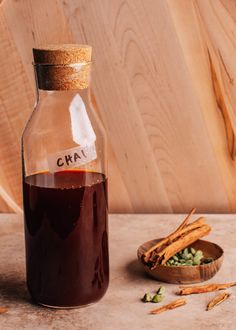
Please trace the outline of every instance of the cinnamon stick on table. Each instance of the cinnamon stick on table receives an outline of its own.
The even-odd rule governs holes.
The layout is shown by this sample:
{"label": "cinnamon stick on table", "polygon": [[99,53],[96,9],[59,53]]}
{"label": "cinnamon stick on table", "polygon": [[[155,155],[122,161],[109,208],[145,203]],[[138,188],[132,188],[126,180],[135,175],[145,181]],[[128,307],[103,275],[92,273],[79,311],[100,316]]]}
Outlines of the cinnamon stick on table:
{"label": "cinnamon stick on table", "polygon": [[180,291],[177,293],[180,295],[187,295],[203,293],[211,292],[215,291],[222,290],[229,288],[233,286],[236,286],[236,282],[231,282],[233,283],[217,284],[209,284],[201,286],[182,286],[180,287]]}
{"label": "cinnamon stick on table", "polygon": [[9,310],[5,307],[0,307],[0,314],[2,314],[8,311]]}
{"label": "cinnamon stick on table", "polygon": [[168,310],[171,310],[182,306],[186,304],[187,303],[185,299],[177,299],[179,300],[172,301],[172,302],[168,304],[158,308],[151,311],[150,314],[159,314]]}
{"label": "cinnamon stick on table", "polygon": [[230,294],[228,293],[223,293],[219,294],[212,300],[208,303],[207,307],[207,311],[211,310],[212,309],[216,306],[220,304],[226,300],[230,297]]}

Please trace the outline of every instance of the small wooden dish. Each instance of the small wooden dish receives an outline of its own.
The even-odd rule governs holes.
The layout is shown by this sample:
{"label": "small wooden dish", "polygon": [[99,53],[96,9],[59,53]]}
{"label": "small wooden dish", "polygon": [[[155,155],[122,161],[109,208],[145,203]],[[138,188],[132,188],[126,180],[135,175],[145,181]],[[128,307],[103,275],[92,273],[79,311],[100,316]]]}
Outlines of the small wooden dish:
{"label": "small wooden dish", "polygon": [[139,247],[137,253],[139,261],[141,262],[143,266],[145,271],[153,278],[167,283],[184,284],[199,283],[208,280],[214,276],[219,270],[222,264],[223,260],[223,256],[224,252],[222,248],[216,244],[208,241],[202,240],[198,240],[190,246],[197,250],[202,250],[203,254],[207,257],[211,257],[215,260],[211,262],[212,263],[196,266],[157,266],[155,269],[151,270],[148,266],[144,265],[141,259],[142,254],[146,251],[152,246],[162,239],[155,239],[145,243]]}

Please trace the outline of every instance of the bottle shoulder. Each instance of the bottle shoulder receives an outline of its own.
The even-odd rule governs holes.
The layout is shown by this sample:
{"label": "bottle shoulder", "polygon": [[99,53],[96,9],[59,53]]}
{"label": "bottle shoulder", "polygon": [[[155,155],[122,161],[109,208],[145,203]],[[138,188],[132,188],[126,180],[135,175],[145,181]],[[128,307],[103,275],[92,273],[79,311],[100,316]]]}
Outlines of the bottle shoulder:
{"label": "bottle shoulder", "polygon": [[87,145],[93,142],[97,139],[101,140],[106,140],[106,133],[103,125],[91,102],[88,94],[84,92],[71,92],[67,93],[63,91],[63,93],[56,93],[52,92],[44,93],[38,100],[25,127],[22,138],[24,140],[28,139],[32,140],[42,138],[48,143],[53,140],[70,140],[77,145]]}

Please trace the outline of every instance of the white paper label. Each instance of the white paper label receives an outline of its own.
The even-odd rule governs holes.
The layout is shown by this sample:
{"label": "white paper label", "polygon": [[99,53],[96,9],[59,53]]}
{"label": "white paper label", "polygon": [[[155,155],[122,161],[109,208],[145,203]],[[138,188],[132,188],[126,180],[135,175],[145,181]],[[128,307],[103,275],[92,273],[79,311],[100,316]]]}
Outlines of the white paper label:
{"label": "white paper label", "polygon": [[69,110],[71,122],[71,128],[73,140],[76,143],[83,146],[86,145],[90,145],[96,140],[96,136],[91,123],[84,103],[80,95],[76,94],[71,103],[70,102]]}
{"label": "white paper label", "polygon": [[81,147],[77,147],[61,151],[57,153],[49,155],[48,158],[49,171],[53,173],[54,172],[60,171],[65,169],[74,168],[79,166],[84,165],[96,159],[97,157],[96,148],[94,143],[92,144],[87,146]]}

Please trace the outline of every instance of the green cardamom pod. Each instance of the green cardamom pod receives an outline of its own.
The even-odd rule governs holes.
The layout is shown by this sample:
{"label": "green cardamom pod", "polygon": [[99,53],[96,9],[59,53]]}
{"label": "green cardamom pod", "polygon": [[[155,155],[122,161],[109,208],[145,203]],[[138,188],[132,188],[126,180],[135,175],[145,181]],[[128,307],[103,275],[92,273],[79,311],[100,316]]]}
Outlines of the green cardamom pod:
{"label": "green cardamom pod", "polygon": [[165,287],[164,286],[160,286],[156,293],[160,295],[164,294],[165,290]]}
{"label": "green cardamom pod", "polygon": [[194,265],[193,264],[193,261],[191,260],[187,260],[185,264],[185,265],[190,266]]}
{"label": "green cardamom pod", "polygon": [[201,261],[201,257],[195,255],[195,257],[193,259],[193,265],[200,265]]}
{"label": "green cardamom pod", "polygon": [[163,296],[162,294],[155,294],[152,299],[151,301],[154,303],[158,303],[162,301],[164,297]]}
{"label": "green cardamom pod", "polygon": [[189,251],[188,252],[188,248],[185,248],[183,252],[184,255],[188,255]]}
{"label": "green cardamom pod", "polygon": [[152,297],[150,293],[145,293],[145,294],[142,299],[142,301],[146,303],[147,302],[151,302],[152,301]]}
{"label": "green cardamom pod", "polygon": [[193,259],[193,255],[190,253],[188,253],[187,258],[189,259]]}
{"label": "green cardamom pod", "polygon": [[196,256],[204,257],[203,256],[203,252],[200,250],[198,250],[195,255]]}

